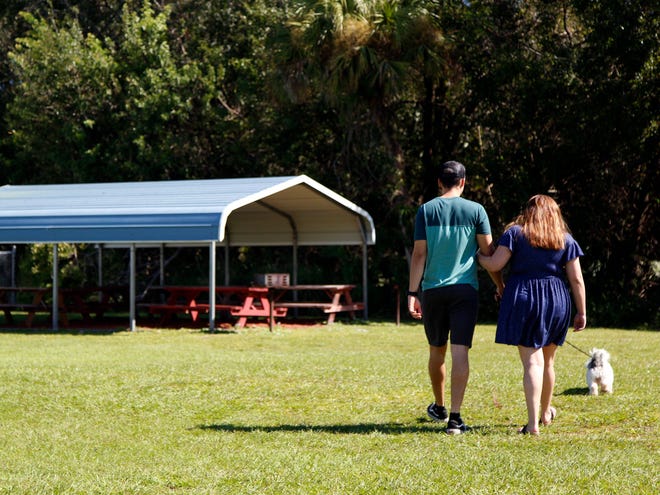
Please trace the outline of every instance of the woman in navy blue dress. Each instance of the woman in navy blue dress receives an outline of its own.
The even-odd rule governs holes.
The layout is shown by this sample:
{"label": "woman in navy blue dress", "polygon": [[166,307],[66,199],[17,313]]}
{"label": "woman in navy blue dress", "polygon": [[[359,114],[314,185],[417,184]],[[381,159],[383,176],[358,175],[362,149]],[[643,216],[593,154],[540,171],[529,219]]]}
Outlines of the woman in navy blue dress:
{"label": "woman in navy blue dress", "polygon": [[557,203],[550,196],[536,195],[529,200],[524,211],[505,232],[499,240],[497,249],[492,256],[484,256],[479,252],[479,261],[484,268],[490,271],[499,271],[509,262],[510,268],[502,297],[496,333],[496,343],[518,346],[524,372],[523,381],[529,420],[519,433],[539,434],[539,422],[548,426],[556,415],[556,410],[551,404],[555,380],[554,363],[556,350],[565,340],[570,321],[571,299],[564,280],[564,273],[569,283],[577,312],[573,321],[574,331],[580,331],[586,327],[586,296],[579,258],[584,254],[569,232]]}

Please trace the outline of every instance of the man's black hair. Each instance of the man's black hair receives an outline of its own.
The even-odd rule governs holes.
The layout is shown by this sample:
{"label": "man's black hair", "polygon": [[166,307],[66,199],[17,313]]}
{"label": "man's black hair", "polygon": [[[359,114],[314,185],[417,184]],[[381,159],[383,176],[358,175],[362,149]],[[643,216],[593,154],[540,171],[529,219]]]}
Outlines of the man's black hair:
{"label": "man's black hair", "polygon": [[459,182],[466,177],[466,173],[464,165],[456,161],[448,161],[439,166],[438,179],[444,186],[449,188],[458,185]]}

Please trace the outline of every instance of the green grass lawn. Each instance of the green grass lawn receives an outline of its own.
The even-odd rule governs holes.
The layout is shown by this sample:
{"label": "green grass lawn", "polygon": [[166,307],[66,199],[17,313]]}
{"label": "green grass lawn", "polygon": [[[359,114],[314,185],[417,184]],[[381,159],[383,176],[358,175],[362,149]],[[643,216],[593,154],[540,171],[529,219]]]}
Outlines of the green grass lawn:
{"label": "green grass lawn", "polygon": [[262,326],[213,335],[199,330],[152,330],[98,334],[0,332],[0,494],[591,494],[659,494],[658,441],[658,376],[660,372],[660,332],[592,329],[568,337],[579,348],[604,347],[610,351],[616,379],[613,396],[587,397],[584,374],[587,357],[568,345],[558,351],[555,402],[558,419],[537,438],[515,434],[526,418],[519,360],[516,348],[494,344],[494,326],[479,326],[471,356],[471,377],[462,413],[472,430],[464,436],[447,436],[442,426],[426,420],[425,409],[432,399],[426,369],[427,349],[421,326],[366,323],[278,329],[271,334]]}

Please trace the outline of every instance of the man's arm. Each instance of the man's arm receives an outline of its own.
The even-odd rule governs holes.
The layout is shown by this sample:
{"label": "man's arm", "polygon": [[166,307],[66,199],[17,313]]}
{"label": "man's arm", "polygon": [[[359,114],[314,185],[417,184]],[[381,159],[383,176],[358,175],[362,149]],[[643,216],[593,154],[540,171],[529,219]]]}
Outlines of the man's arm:
{"label": "man's arm", "polygon": [[[419,291],[424,272],[427,254],[427,244],[426,240],[416,240],[414,243],[413,254],[412,252],[408,292],[417,292]],[[409,295],[408,298],[408,309],[412,317],[416,319],[421,319],[422,315],[421,306],[418,297]]]}

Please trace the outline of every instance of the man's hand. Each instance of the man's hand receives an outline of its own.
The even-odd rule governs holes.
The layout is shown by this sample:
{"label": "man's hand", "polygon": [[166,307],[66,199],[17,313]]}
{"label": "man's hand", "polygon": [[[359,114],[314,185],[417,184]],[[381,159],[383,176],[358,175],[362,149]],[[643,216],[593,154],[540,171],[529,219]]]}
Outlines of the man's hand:
{"label": "man's hand", "polygon": [[410,295],[408,297],[408,309],[411,316],[415,319],[422,319],[422,314],[421,305],[418,297]]}

